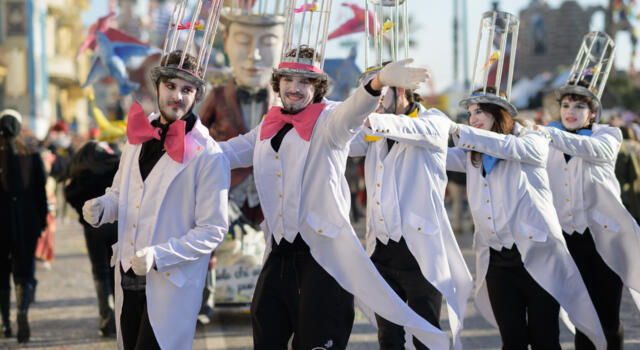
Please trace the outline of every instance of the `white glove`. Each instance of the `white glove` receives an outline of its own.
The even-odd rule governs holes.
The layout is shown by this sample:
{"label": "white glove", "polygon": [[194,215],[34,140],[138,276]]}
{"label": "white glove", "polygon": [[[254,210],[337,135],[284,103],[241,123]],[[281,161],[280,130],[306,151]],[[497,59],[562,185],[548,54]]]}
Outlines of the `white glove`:
{"label": "white glove", "polygon": [[378,74],[379,81],[383,86],[387,86],[410,89],[417,89],[420,83],[426,82],[430,77],[430,72],[425,68],[409,67],[407,66],[415,61],[411,58],[410,58],[399,61],[390,63],[383,67]]}
{"label": "white glove", "polygon": [[136,252],[135,256],[132,260],[132,268],[135,274],[139,276],[144,276],[153,268],[154,264],[154,250],[150,247],[146,247]]}
{"label": "white glove", "polygon": [[92,226],[95,227],[101,226],[99,224],[100,219],[103,214],[104,210],[104,204],[100,198],[95,198],[85,202],[82,209],[83,216],[84,220]]}
{"label": "white glove", "polygon": [[451,121],[449,130],[449,134],[452,135],[459,135],[459,130],[460,128],[458,124],[452,121]]}

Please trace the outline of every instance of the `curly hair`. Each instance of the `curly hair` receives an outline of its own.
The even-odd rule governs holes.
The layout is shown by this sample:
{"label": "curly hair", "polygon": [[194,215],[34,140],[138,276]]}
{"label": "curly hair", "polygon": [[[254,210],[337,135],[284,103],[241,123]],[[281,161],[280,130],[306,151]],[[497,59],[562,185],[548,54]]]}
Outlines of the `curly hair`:
{"label": "curly hair", "polygon": [[[309,78],[310,82],[314,87],[314,94],[313,103],[320,103],[328,91],[328,82],[325,78],[321,77],[315,78]],[[314,49],[303,45],[300,49],[299,56],[297,57],[317,60],[318,58]],[[278,95],[280,91],[280,81],[283,76],[283,74],[273,71],[271,79],[271,84],[273,91]],[[296,49],[291,49],[286,53],[285,57],[296,57],[298,50]]]}

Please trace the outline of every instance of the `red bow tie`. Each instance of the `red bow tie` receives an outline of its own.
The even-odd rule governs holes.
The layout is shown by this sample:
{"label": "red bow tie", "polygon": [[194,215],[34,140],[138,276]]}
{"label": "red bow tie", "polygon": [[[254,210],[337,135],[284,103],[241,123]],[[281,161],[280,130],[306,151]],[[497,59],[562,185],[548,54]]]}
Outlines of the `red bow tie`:
{"label": "red bow tie", "polygon": [[264,119],[261,127],[260,140],[271,138],[286,124],[292,124],[300,137],[306,141],[310,140],[313,129],[318,118],[325,107],[325,103],[316,103],[308,106],[297,114],[285,114],[280,107],[272,107],[267,114]]}
{"label": "red bow tie", "polygon": [[[130,109],[127,122],[127,128],[126,132],[129,143],[134,144],[139,144],[147,141],[153,139],[161,140],[161,128],[152,126],[147,116],[139,103],[134,102]],[[170,124],[169,128],[165,135],[164,146],[167,153],[175,162],[182,163],[185,149],[185,143],[184,145],[186,122],[183,120],[177,120]]]}

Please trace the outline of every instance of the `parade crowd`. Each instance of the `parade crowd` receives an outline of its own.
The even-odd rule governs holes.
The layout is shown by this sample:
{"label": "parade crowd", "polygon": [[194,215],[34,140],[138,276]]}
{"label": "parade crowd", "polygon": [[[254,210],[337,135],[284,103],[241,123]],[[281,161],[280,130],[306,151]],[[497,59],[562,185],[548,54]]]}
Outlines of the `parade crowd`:
{"label": "parade crowd", "polygon": [[[388,35],[377,20],[367,21],[365,33],[367,67],[350,96],[341,102],[327,100],[330,82],[323,68],[331,5],[290,0],[257,7],[212,1],[204,8],[200,0],[185,31],[169,24],[160,61],[149,69],[156,95],[154,113],[133,101],[127,117],[126,135],[118,142],[102,142],[97,128],[85,136],[74,135],[63,121],[54,124],[44,142],[34,139],[17,110],[0,111],[0,202],[3,226],[0,247],[2,335],[27,343],[30,337],[28,310],[36,295],[35,263],[53,264],[55,221],[66,217],[67,204],[77,212],[83,229],[99,308],[98,329],[103,337],[116,336],[118,349],[191,349],[199,315],[210,315],[215,252],[244,224],[264,236],[265,248],[250,307],[254,349],[346,349],[358,307],[378,330],[379,349],[460,349],[466,306],[471,297],[483,318],[498,329],[504,349],[560,349],[560,320],[575,330],[575,349],[622,349],[624,340],[620,309],[623,288],[628,288],[640,308],[640,146],[638,121],[620,115],[603,122],[601,97],[614,60],[615,42],[604,32],[587,32],[565,84],[555,91],[560,114],[548,124],[519,118],[510,97],[518,27],[517,17],[500,11],[484,13],[478,43],[487,43],[491,49],[477,51],[471,89],[459,103],[469,119],[459,124],[438,109],[425,107],[416,91],[431,75],[398,49],[408,33],[392,27]],[[222,84],[208,87],[206,72],[218,24],[234,78]],[[461,209],[449,218],[445,202],[460,208],[465,202],[472,216],[476,274],[471,275],[455,237],[462,229]],[[389,12],[400,19],[407,1],[367,1],[375,13]],[[357,237],[351,221],[364,213],[366,232],[364,243]],[[10,276],[15,289],[17,331],[11,328]],[[176,24],[188,21],[180,1],[173,11]],[[449,335],[440,325],[442,303],[448,309]],[[357,158],[362,174],[347,168],[348,160]],[[204,18],[200,36],[193,36],[198,18]]]}

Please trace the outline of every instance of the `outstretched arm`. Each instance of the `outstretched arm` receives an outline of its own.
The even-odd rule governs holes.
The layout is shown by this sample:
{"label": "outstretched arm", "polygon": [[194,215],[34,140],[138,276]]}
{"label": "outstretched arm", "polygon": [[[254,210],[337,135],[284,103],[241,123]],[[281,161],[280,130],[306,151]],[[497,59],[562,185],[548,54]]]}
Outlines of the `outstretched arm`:
{"label": "outstretched arm", "polygon": [[371,114],[368,119],[374,136],[388,137],[397,141],[410,144],[416,146],[434,150],[439,150],[446,146],[448,138],[452,128],[455,128],[455,123],[437,109],[431,109],[420,114],[419,117],[412,118],[405,115],[385,114]]}
{"label": "outstretched arm", "polygon": [[249,167],[253,165],[253,153],[258,134],[258,130],[260,129],[260,124],[246,134],[239,135],[229,140],[222,142],[218,142],[218,144],[229,161],[229,165],[231,169]]}
{"label": "outstretched arm", "polygon": [[618,128],[610,127],[602,127],[591,136],[580,135],[571,133],[552,127],[541,127],[540,129],[551,137],[551,147],[555,148],[564,153],[581,158],[591,162],[615,162],[619,150],[622,142],[622,136],[621,132]]}
{"label": "outstretched arm", "polygon": [[344,102],[332,110],[327,117],[327,123],[325,123],[330,140],[334,147],[342,148],[351,140],[361,127],[366,117],[374,111],[377,106],[380,94],[383,86],[390,86],[410,89],[414,89],[418,87],[420,83],[428,80],[429,74],[427,70],[423,68],[417,68],[407,67],[413,62],[413,58],[390,63],[383,67],[377,75],[364,86],[359,87],[355,93]]}
{"label": "outstretched arm", "polygon": [[524,131],[521,136],[507,135],[471,127],[466,125],[458,124],[459,130],[459,140],[458,145],[464,149],[469,150],[474,150],[478,152],[487,154],[501,159],[510,160],[537,165],[545,166],[548,154],[548,140],[543,133],[532,131]]}

